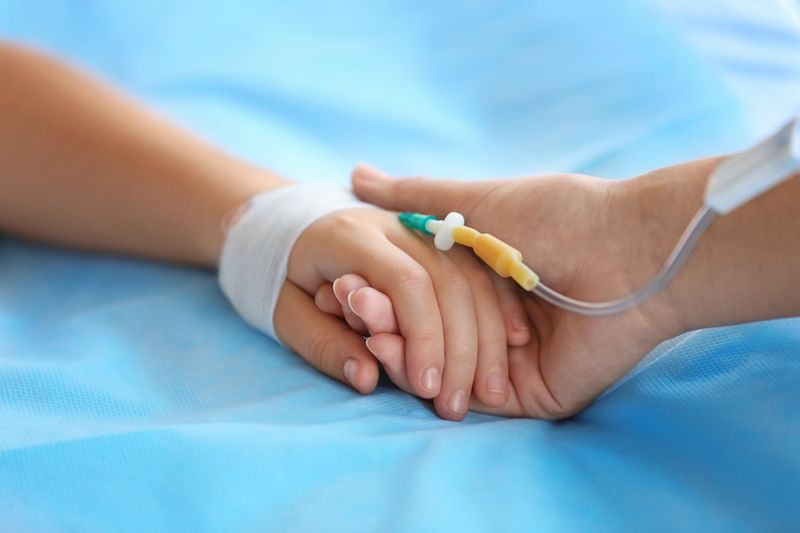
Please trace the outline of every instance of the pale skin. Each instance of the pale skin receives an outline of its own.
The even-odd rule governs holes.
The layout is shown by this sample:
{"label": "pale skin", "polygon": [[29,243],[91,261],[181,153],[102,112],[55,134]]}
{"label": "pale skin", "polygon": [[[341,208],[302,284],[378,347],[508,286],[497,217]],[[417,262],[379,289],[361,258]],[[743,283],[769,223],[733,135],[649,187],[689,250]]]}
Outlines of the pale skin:
{"label": "pale skin", "polygon": [[[509,348],[508,362],[511,385],[508,403],[489,407],[473,400],[472,408],[499,414],[551,419],[567,417],[580,411],[661,342],[688,330],[800,315],[800,291],[797,286],[800,269],[800,224],[797,219],[800,181],[796,175],[773,190],[714,223],[683,270],[668,288],[641,306],[621,315],[599,318],[582,316],[560,310],[526,293],[523,298],[527,324],[532,333],[529,344]],[[417,179],[396,180],[367,165],[353,171],[354,191],[363,199],[389,209],[417,211],[442,215],[452,210],[462,212],[470,225],[498,236],[518,248],[544,280],[561,292],[589,301],[602,301],[630,293],[656,273],[701,202],[707,180],[719,159],[713,158],[664,168],[629,180],[607,181],[580,175],[556,175],[500,181],[463,182]],[[330,287],[322,287],[317,296],[318,305],[329,313],[356,312],[371,335],[368,345],[400,386],[408,382],[401,364],[408,351],[392,317],[392,300],[352,274],[336,282],[345,305],[337,306]]]}
{"label": "pale skin", "polygon": [[[95,78],[37,52],[0,43],[0,214],[1,233],[63,246],[137,256],[215,268],[224,240],[221,222],[256,193],[293,185],[288,180],[223,152],[179,128]],[[376,387],[380,369],[360,334],[314,305],[313,295],[325,285],[352,271],[393,300],[393,329],[401,332],[406,348],[404,363],[405,388],[421,398],[432,399],[438,415],[451,420],[462,419],[474,394],[482,404],[500,407],[508,401],[507,341],[528,342],[513,328],[506,334],[504,309],[514,305],[512,293],[498,294],[494,281],[469,254],[441,254],[400,227],[393,213],[367,207],[333,213],[311,225],[296,243],[275,314],[275,327],[280,339],[317,369],[365,394]]]}

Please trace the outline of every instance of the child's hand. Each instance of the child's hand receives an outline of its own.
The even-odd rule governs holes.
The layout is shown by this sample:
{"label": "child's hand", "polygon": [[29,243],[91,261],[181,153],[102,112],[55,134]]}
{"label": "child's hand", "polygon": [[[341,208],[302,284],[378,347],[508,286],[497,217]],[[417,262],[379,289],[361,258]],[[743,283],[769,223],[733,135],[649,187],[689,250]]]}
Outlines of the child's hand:
{"label": "child's hand", "polygon": [[[356,274],[347,274],[323,286],[316,293],[315,302],[321,311],[343,318],[353,330],[363,335],[369,335],[366,341],[367,348],[379,360],[390,379],[401,389],[413,394],[406,371],[405,342],[400,333],[390,298],[374,288],[363,278]],[[507,341],[510,346],[524,346],[531,338],[524,309],[517,293],[505,280],[494,278],[505,320]],[[496,407],[503,406],[508,398],[509,390],[500,373],[493,373],[488,366],[492,359],[479,352],[473,391],[481,404]]]}
{"label": "child's hand", "polygon": [[478,261],[465,251],[443,254],[401,226],[395,214],[376,209],[351,209],[326,216],[310,226],[296,242],[289,262],[288,276],[276,308],[274,324],[281,340],[326,374],[349,383],[362,393],[369,393],[377,383],[378,369],[361,336],[341,320],[317,309],[311,296],[346,273],[357,272],[373,287],[392,300],[396,321],[389,324],[401,334],[406,347],[404,365],[404,388],[420,397],[433,398],[436,411],[444,418],[461,420],[467,411],[474,378],[478,384],[475,389],[482,401],[490,405],[504,405],[508,398],[507,340],[503,309],[492,279]]}

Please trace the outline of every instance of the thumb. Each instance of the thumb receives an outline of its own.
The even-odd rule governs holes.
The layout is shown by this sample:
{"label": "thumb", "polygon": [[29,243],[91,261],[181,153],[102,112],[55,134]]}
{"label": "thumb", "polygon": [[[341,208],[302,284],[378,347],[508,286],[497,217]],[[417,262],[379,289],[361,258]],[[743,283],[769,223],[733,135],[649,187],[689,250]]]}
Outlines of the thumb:
{"label": "thumb", "polygon": [[486,184],[479,182],[471,182],[455,180],[437,180],[421,178],[413,178],[395,179],[375,167],[363,163],[356,166],[352,173],[352,184],[354,193],[362,200],[388,210],[403,211],[412,211],[441,216],[451,211],[468,212],[480,198],[481,190]]}

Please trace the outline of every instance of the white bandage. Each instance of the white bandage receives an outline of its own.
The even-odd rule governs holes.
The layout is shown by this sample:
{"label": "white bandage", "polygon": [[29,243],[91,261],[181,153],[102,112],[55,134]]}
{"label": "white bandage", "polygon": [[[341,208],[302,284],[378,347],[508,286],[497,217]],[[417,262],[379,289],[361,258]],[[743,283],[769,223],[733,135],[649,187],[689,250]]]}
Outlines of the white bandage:
{"label": "white bandage", "polygon": [[286,186],[261,193],[252,198],[246,210],[228,231],[223,247],[219,265],[219,280],[222,290],[238,313],[250,324],[278,341],[273,323],[274,310],[287,274],[288,261],[295,243],[305,229],[321,217],[339,210],[370,206],[359,201],[347,189],[329,184]]}

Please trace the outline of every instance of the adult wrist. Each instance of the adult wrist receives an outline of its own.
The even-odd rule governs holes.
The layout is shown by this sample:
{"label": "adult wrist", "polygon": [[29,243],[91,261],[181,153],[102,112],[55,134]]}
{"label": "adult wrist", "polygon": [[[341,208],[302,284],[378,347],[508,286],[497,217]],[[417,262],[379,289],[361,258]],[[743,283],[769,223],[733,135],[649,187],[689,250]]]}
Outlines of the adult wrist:
{"label": "adult wrist", "polygon": [[[673,250],[692,218],[702,206],[706,183],[720,159],[712,158],[680,164],[656,170],[628,181],[625,188],[629,201],[636,205],[644,253],[642,267],[648,272],[647,279],[657,274]],[[709,230],[701,239],[681,270],[665,289],[643,305],[646,310],[669,336],[674,336],[693,329],[715,325],[715,315],[717,311],[717,285],[709,276],[716,252]]]}
{"label": "adult wrist", "polygon": [[[800,196],[800,176],[795,176],[728,214],[716,218],[701,239],[681,271],[661,296],[669,302],[673,315],[679,317],[677,329],[681,331],[800,315],[800,295],[796,289],[797,273],[800,269],[800,254],[793,245],[798,238],[797,201]],[[693,162],[664,169],[636,179],[632,186],[640,204],[641,220],[649,243],[660,262],[665,259],[693,214],[702,204],[708,178],[719,162],[718,158]]]}

